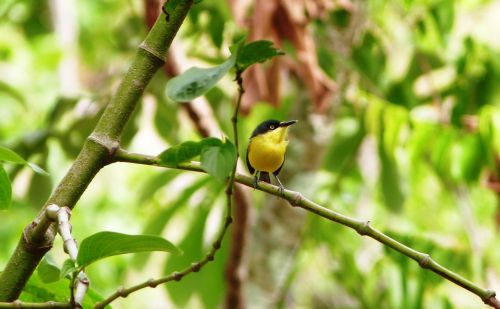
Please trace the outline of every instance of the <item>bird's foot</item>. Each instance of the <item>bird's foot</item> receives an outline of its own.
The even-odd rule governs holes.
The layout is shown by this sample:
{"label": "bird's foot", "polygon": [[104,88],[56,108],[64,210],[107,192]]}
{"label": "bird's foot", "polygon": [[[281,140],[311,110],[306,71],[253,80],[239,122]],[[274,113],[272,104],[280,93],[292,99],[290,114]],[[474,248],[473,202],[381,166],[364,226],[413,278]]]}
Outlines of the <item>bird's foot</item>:
{"label": "bird's foot", "polygon": [[280,197],[284,198],[285,196],[285,188],[281,185],[279,185],[278,188],[278,192],[280,196]]}
{"label": "bird's foot", "polygon": [[256,188],[257,190],[258,182],[258,178],[257,174],[254,178],[253,182],[252,183],[252,184],[255,190]]}
{"label": "bird's foot", "polygon": [[284,198],[285,196],[285,189],[278,176],[276,174],[275,177],[278,183],[278,192],[280,196],[280,197]]}

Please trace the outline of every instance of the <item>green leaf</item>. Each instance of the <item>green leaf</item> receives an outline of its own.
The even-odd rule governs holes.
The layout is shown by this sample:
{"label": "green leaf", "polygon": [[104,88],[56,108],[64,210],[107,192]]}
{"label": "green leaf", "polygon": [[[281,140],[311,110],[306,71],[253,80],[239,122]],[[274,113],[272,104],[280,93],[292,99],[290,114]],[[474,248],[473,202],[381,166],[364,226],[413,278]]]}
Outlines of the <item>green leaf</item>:
{"label": "green leaf", "polygon": [[160,161],[160,165],[171,167],[175,167],[180,163],[188,161],[200,155],[204,147],[213,146],[218,146],[222,145],[222,140],[215,138],[206,138],[198,142],[190,141],[185,142],[170,148],[163,152],[159,155]]}
{"label": "green leaf", "polygon": [[[160,210],[151,214],[150,218],[146,221],[145,228],[143,231],[144,234],[157,235],[162,232],[175,214],[181,209],[186,206],[189,200],[196,194],[198,195],[201,188],[205,188],[208,190],[203,190],[202,195],[203,204],[213,205],[213,200],[216,198],[208,192],[213,192],[214,188],[221,189],[219,183],[213,181],[212,176],[204,175],[200,179],[191,184],[176,196],[176,200],[163,206]],[[137,254],[134,258],[134,265],[143,265],[149,257],[150,253],[145,253],[143,254]]]}
{"label": "green leaf", "polygon": [[0,161],[4,161],[16,164],[25,164],[29,166],[35,172],[46,176],[50,175],[47,172],[37,165],[33,163],[29,162],[28,162],[15,152],[8,148],[1,146],[0,147]]}
{"label": "green leaf", "polygon": [[167,0],[164,5],[165,10],[167,10],[167,12],[172,12],[178,5],[178,4],[182,2],[179,0]]}
{"label": "green leaf", "polygon": [[70,259],[66,259],[68,260],[65,260],[60,271],[60,276],[61,280],[63,278],[69,277],[70,274],[78,270],[76,266],[72,260]]}
{"label": "green leaf", "polygon": [[[200,207],[196,212],[182,241],[180,242],[179,247],[187,254],[189,254],[189,259],[170,258],[166,261],[163,272],[165,274],[169,274],[189,266],[192,261],[196,261],[202,258],[204,254],[203,242],[205,229],[209,212],[208,211],[207,207]],[[200,279],[199,275],[204,272],[202,270],[200,273],[192,274],[183,278],[178,284],[166,284],[164,286],[168,291],[170,297],[175,304],[177,308],[187,308],[187,303],[193,294],[198,290],[198,286],[200,283]]]}
{"label": "green leaf", "polygon": [[21,92],[20,92],[14,87],[2,81],[0,81],[0,93],[3,93],[9,96],[19,103],[24,108],[26,108],[27,104],[26,105],[26,100]]}
{"label": "green leaf", "polygon": [[238,54],[237,63],[239,69],[243,71],[251,65],[257,63],[261,63],[267,60],[277,56],[284,55],[284,52],[280,50],[273,47],[273,42],[265,40],[257,40],[244,45],[240,50]]}
{"label": "green leaf", "polygon": [[37,273],[41,280],[45,283],[49,283],[57,281],[60,279],[60,270],[55,263],[48,257],[50,256],[46,256],[41,262],[39,266],[37,268]]}
{"label": "green leaf", "polygon": [[[64,302],[68,302],[70,298],[69,285],[69,280],[61,280],[50,283],[45,283],[37,276],[31,276],[18,299],[25,302],[45,302],[49,301]],[[83,308],[91,308],[98,302],[102,301],[103,297],[97,293],[91,285],[83,301]]]}
{"label": "green leaf", "polygon": [[7,174],[2,165],[0,165],[0,210],[9,208],[11,204],[11,198],[12,192],[11,183],[9,178]]}
{"label": "green leaf", "polygon": [[33,163],[29,162],[27,162],[27,164],[35,173],[40,174],[45,176],[49,176],[49,173],[47,172],[39,166]]}
{"label": "green leaf", "polygon": [[185,102],[190,101],[197,97],[202,95],[215,86],[217,83],[236,63],[237,51],[232,54],[230,58],[220,65],[212,68],[204,68],[192,67],[182,74],[169,80],[166,87],[166,95],[172,100],[178,102]]}
{"label": "green leaf", "polygon": [[30,302],[40,302],[53,301],[64,302],[69,300],[69,281],[64,280],[60,280],[55,282],[47,283],[43,282],[39,276],[31,276],[28,282],[24,288],[19,298],[21,301]]}
{"label": "green leaf", "polygon": [[201,165],[202,169],[219,180],[224,181],[229,175],[233,169],[236,162],[237,155],[235,146],[229,141],[227,139],[224,144],[218,146],[214,146],[206,147],[202,150],[201,157]]}
{"label": "green leaf", "polygon": [[27,162],[19,155],[15,152],[7,148],[6,147],[0,146],[0,161],[4,161],[17,164],[26,164]]}
{"label": "green leaf", "polygon": [[106,257],[131,253],[155,251],[163,251],[178,255],[182,252],[166,239],[157,236],[147,235],[130,235],[106,231],[104,232],[100,232],[90,236],[83,240],[80,247],[77,259],[78,266],[83,268],[97,261]]}
{"label": "green leaf", "polygon": [[477,181],[480,175],[482,167],[486,164],[484,158],[486,150],[478,134],[466,134],[455,141],[454,145],[451,147],[450,170],[452,179],[458,182],[466,181],[470,182]]}

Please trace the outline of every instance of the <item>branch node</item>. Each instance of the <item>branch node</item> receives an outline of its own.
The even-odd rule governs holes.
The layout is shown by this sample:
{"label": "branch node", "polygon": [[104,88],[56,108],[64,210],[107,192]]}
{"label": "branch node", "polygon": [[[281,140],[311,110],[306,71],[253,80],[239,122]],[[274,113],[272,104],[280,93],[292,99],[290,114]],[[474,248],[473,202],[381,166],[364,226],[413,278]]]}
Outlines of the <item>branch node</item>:
{"label": "branch node", "polygon": [[201,268],[201,267],[200,263],[192,263],[191,266],[193,272],[198,272]]}
{"label": "branch node", "polygon": [[149,287],[154,288],[158,285],[153,278],[149,278],[151,279],[148,279],[147,283]]}
{"label": "branch node", "polygon": [[430,267],[431,258],[429,254],[423,254],[418,262],[420,266],[421,267],[425,269]]}
{"label": "branch node", "polygon": [[34,243],[30,240],[29,233],[28,229],[24,229],[22,239],[24,243],[24,248],[25,246],[26,250],[32,253],[44,253],[51,249],[54,242],[46,237],[45,236],[44,242],[40,244]]}
{"label": "branch node", "polygon": [[367,235],[370,229],[370,221],[368,220],[364,222],[356,229],[357,233],[363,236]]}
{"label": "branch node", "polygon": [[486,294],[484,298],[483,296],[483,302],[488,305],[495,308],[500,308],[500,301],[496,299],[496,292],[490,289],[488,289],[487,291],[486,289]]}
{"label": "branch node", "polygon": [[217,250],[221,247],[221,243],[219,240],[213,243],[213,247],[216,251]]}
{"label": "branch node", "polygon": [[209,261],[213,261],[214,259],[214,253],[212,252],[207,256],[207,260]]}
{"label": "branch node", "polygon": [[87,140],[95,143],[107,149],[109,156],[113,156],[120,147],[120,145],[119,141],[110,138],[106,136],[101,135],[97,133],[93,132],[92,134],[88,136]]}
{"label": "branch node", "polygon": [[303,197],[301,193],[300,192],[296,192],[293,194],[293,198],[290,200],[289,201],[290,204],[295,207],[300,205],[302,203]]}
{"label": "branch node", "polygon": [[127,293],[124,287],[120,287],[116,292],[120,297],[126,298],[129,294],[130,293]]}
{"label": "branch node", "polygon": [[176,281],[180,281],[182,279],[183,275],[179,272],[174,272],[172,275],[173,279]]}
{"label": "branch node", "polygon": [[155,57],[155,58],[163,63],[165,63],[165,59],[161,54],[157,52],[146,43],[144,42],[143,42],[139,45],[139,49],[141,49]]}

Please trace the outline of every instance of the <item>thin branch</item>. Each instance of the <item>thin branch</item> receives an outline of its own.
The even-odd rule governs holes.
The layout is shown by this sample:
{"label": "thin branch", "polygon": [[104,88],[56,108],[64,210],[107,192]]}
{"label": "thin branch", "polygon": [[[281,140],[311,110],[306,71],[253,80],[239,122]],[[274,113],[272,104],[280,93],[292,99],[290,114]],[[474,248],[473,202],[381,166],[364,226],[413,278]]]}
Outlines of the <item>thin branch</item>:
{"label": "thin branch", "polygon": [[68,303],[60,302],[56,302],[50,301],[41,303],[27,302],[22,302],[17,300],[13,302],[0,302],[0,308],[38,308],[49,309],[53,308],[64,309],[71,309],[73,308],[72,304]]}
{"label": "thin branch", "polygon": [[[237,156],[230,176],[227,182],[225,193],[227,197],[227,208],[223,226],[220,231],[218,236],[212,245],[211,249],[202,260],[194,263],[190,266],[179,272],[175,272],[166,277],[160,278],[155,280],[151,279],[126,289],[120,288],[107,298],[101,302],[97,303],[93,309],[101,309],[115,300],[120,297],[126,297],[130,294],[139,290],[149,287],[154,288],[159,285],[174,280],[179,281],[185,276],[191,273],[200,271],[203,266],[214,259],[216,251],[221,247],[222,241],[229,226],[232,222],[232,198],[236,173],[239,152],[237,147],[238,143],[238,139],[237,118],[242,96],[244,93],[241,77],[241,72],[237,71],[238,97],[237,102],[232,119],[234,136],[234,141],[236,146]],[[158,157],[145,156],[138,154],[129,153],[119,148],[116,154],[117,159],[119,157],[130,162],[141,160],[149,165],[158,165]]]}
{"label": "thin branch", "polygon": [[[441,265],[432,259],[428,254],[417,251],[397,241],[371,226],[369,221],[365,221],[349,217],[320,205],[306,198],[299,192],[289,190],[285,189],[282,196],[278,187],[264,182],[259,182],[256,189],[286,199],[293,207],[299,207],[329,220],[346,226],[356,231],[361,235],[370,237],[412,259],[416,261],[422,268],[427,269],[467,290],[480,297],[484,303],[495,308],[500,308],[499,301],[495,298],[496,294],[494,291],[482,288],[454,272]],[[117,161],[156,166],[160,166],[160,161],[158,157],[129,153],[121,149],[117,151],[115,158]],[[205,173],[199,162],[191,162],[177,166],[178,169]],[[249,176],[240,174],[236,174],[235,181],[249,187],[253,187],[253,178]]]}
{"label": "thin branch", "polygon": [[[76,241],[71,234],[72,227],[70,223],[71,209],[67,207],[59,207],[58,205],[53,204],[46,206],[46,217],[54,222],[58,223],[58,232],[63,240],[64,252],[68,254],[71,260],[76,264],[78,253],[78,249]],[[71,296],[71,302],[75,308],[83,308],[83,300],[90,284],[90,282],[83,270],[76,275],[72,277],[70,288]]]}
{"label": "thin branch", "polygon": [[[231,236],[230,251],[226,268],[225,275],[227,284],[226,299],[226,308],[240,308],[243,303],[242,297],[241,284],[243,257],[248,230],[249,220],[249,208],[248,195],[241,186],[237,185],[234,189],[234,209],[232,214],[233,222],[233,226],[231,230]],[[184,102],[181,106],[187,113],[193,124],[200,135],[204,137],[215,136],[220,136],[222,132],[214,117],[213,112],[210,106],[203,97],[198,97],[198,101]],[[145,18],[148,28],[151,28],[158,15],[161,12],[162,0],[144,0]],[[173,52],[169,52],[164,67],[164,71],[168,77],[174,77],[181,73],[181,64],[175,56]],[[242,102],[237,102],[238,109]],[[239,90],[244,88],[240,85]]]}

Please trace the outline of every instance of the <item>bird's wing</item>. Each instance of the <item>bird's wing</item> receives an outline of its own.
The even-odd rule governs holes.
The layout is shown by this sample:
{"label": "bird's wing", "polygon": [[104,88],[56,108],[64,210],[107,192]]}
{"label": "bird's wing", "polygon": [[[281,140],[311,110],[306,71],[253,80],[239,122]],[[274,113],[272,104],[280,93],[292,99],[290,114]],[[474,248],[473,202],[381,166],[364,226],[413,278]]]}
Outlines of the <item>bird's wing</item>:
{"label": "bird's wing", "polygon": [[248,169],[251,175],[252,173],[252,176],[255,172],[255,170],[251,165],[249,159],[249,152],[251,144],[250,142],[247,148],[246,157],[246,161]]}
{"label": "bird's wing", "polygon": [[279,168],[275,171],[272,173],[276,176],[278,176],[278,175],[283,166],[286,159],[286,156],[284,156],[283,162]]}

